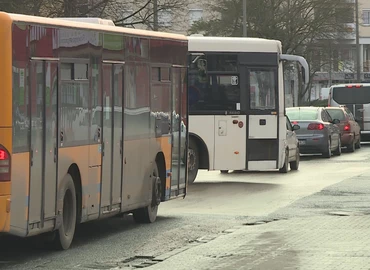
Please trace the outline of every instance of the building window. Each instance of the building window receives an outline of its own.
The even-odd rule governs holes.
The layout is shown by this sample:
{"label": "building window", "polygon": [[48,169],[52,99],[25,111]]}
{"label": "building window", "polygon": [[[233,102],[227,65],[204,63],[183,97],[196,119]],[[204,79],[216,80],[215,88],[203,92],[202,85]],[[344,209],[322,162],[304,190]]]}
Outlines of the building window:
{"label": "building window", "polygon": [[189,23],[191,27],[195,22],[196,22],[202,19],[203,15],[203,10],[201,9],[189,9]]}
{"label": "building window", "polygon": [[163,9],[165,10],[160,10],[158,13],[158,22],[159,26],[166,27],[170,27],[172,24],[172,11],[169,9]]}
{"label": "building window", "polygon": [[370,25],[370,10],[363,10],[363,24],[366,25]]}

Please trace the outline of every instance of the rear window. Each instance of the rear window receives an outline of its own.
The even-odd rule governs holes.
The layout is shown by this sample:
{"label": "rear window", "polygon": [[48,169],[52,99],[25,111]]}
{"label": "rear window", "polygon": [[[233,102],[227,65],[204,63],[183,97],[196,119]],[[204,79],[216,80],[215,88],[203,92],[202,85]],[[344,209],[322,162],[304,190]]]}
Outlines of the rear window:
{"label": "rear window", "polygon": [[346,87],[334,87],[332,91],[332,97],[335,102],[342,105],[349,104],[366,104],[370,103],[370,86],[364,86],[359,88],[353,87],[352,88]]}
{"label": "rear window", "polygon": [[290,109],[285,111],[290,120],[314,120],[318,119],[318,110],[308,109]]}
{"label": "rear window", "polygon": [[328,109],[327,111],[333,120],[334,119],[338,119],[338,120],[342,121],[346,120],[345,115],[342,109]]}

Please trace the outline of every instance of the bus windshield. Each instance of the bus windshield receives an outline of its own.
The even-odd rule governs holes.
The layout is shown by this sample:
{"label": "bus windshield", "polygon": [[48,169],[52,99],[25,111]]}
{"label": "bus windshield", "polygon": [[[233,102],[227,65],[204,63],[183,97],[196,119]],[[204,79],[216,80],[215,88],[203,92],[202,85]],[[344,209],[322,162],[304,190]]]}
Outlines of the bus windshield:
{"label": "bus windshield", "polygon": [[362,86],[360,87],[333,87],[332,93],[332,98],[336,103],[341,104],[366,104],[370,103],[370,86]]}

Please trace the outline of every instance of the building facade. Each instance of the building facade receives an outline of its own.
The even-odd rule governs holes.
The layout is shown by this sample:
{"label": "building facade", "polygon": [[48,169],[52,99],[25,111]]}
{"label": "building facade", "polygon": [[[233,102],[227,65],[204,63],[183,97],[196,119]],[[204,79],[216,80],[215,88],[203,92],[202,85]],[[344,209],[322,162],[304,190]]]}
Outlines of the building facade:
{"label": "building facade", "polygon": [[[322,89],[327,88],[334,84],[357,82],[357,57],[356,34],[356,27],[355,0],[347,0],[349,4],[349,11],[353,10],[353,16],[350,21],[345,22],[349,30],[349,34],[344,38],[329,45],[332,49],[328,63],[325,64],[321,63],[319,70],[313,80],[311,92],[310,100],[325,99]],[[360,65],[361,82],[370,82],[370,0],[358,0],[359,32]]]}

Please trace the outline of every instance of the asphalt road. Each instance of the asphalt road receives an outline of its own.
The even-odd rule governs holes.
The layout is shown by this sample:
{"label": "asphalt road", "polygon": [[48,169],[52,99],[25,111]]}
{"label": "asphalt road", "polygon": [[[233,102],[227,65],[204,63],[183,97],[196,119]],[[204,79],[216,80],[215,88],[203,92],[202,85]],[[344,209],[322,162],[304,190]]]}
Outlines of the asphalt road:
{"label": "asphalt road", "polygon": [[[171,250],[185,245],[205,236],[219,234],[223,231],[246,222],[252,219],[276,213],[281,209],[292,209],[291,211],[303,212],[295,207],[288,208],[298,200],[321,191],[326,187],[336,184],[369,170],[370,146],[364,145],[354,153],[343,153],[342,156],[329,159],[314,156],[302,157],[299,171],[286,174],[281,174],[277,172],[253,173],[230,173],[226,175],[215,172],[200,172],[196,182],[189,187],[187,198],[163,203],[160,207],[159,217],[156,223],[149,225],[136,225],[130,216],[83,224],[78,230],[74,244],[70,249],[64,252],[47,251],[43,248],[39,237],[28,239],[20,239],[12,237],[0,238],[0,269],[32,269],[36,268],[51,269],[113,269],[118,263],[135,256],[158,256]],[[315,202],[311,201],[310,209],[315,208]]]}

